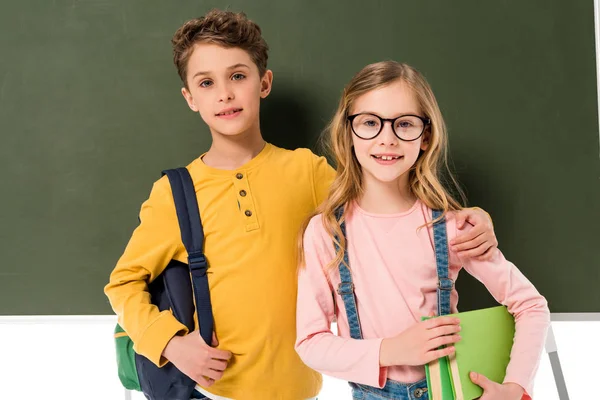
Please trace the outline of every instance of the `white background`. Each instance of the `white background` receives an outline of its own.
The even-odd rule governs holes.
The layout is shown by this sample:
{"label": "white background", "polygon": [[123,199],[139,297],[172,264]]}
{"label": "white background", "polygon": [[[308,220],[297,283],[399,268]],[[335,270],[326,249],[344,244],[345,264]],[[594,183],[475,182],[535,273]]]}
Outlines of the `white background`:
{"label": "white background", "polygon": [[[125,393],[118,381],[113,340],[113,331],[116,318],[112,316],[90,317],[0,317],[0,400],[54,399],[67,400],[126,400]],[[569,394],[571,400],[600,400],[600,369],[597,364],[600,357],[600,348],[597,343],[600,336],[600,321],[594,322],[553,322],[552,324]],[[547,400],[559,400],[548,358],[544,353],[535,383],[534,399]],[[350,399],[349,388],[345,382],[325,376],[323,389],[318,400]],[[131,398],[135,400],[144,400],[143,396],[135,392]]]}

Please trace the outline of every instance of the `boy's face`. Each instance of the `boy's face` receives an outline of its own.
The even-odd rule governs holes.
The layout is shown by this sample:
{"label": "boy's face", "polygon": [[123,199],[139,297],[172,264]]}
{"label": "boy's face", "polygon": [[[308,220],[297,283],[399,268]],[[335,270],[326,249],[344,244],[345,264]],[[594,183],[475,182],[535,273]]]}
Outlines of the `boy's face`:
{"label": "boy's face", "polygon": [[272,77],[272,72],[268,70],[261,78],[258,69],[248,53],[244,50],[239,48],[225,48],[216,44],[202,43],[196,44],[188,62],[187,79],[188,88],[182,88],[182,93],[191,109],[199,113],[212,132],[228,136],[233,136],[248,132],[259,127],[259,118],[260,99],[267,97],[271,89]]}

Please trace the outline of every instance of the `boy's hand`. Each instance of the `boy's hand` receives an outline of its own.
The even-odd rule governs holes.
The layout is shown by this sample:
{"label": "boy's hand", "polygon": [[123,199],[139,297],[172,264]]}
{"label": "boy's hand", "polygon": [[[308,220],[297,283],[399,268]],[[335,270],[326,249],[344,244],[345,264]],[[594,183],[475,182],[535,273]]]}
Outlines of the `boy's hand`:
{"label": "boy's hand", "polygon": [[490,380],[482,374],[471,372],[470,377],[471,381],[481,387],[484,391],[483,395],[478,399],[483,400],[520,400],[525,392],[521,386],[515,383],[509,383],[499,384]]}
{"label": "boy's hand", "polygon": [[464,258],[474,258],[481,261],[486,261],[491,259],[498,244],[494,231],[492,222],[488,214],[483,210],[476,208],[459,210],[456,214],[456,223],[459,230],[463,229],[467,223],[473,226],[469,231],[458,236],[451,241],[452,250],[458,253],[459,257]]}
{"label": "boy's hand", "polygon": [[[224,371],[231,356],[231,352],[217,349],[207,345],[202,338],[198,330],[196,330],[184,336],[174,336],[168,343],[162,355],[171,362],[182,372],[202,386],[209,387],[222,377]],[[217,346],[218,342],[214,333],[212,345]]]}
{"label": "boy's hand", "polygon": [[458,342],[461,337],[455,333],[460,331],[459,319],[454,317],[440,317],[419,322],[395,337],[383,339],[380,350],[380,366],[386,366],[405,365],[416,366],[425,365],[432,361],[451,354],[456,350],[452,346],[441,349],[437,348],[441,346]]}

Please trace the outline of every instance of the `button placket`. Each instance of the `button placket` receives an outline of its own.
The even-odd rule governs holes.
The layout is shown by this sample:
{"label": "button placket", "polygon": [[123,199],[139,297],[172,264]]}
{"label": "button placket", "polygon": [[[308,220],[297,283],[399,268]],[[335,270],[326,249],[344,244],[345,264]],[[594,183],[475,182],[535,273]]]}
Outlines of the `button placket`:
{"label": "button placket", "polygon": [[245,223],[246,231],[250,231],[259,228],[257,214],[248,184],[247,173],[244,171],[235,173],[233,177],[233,181],[236,192],[236,196],[238,201],[241,213]]}

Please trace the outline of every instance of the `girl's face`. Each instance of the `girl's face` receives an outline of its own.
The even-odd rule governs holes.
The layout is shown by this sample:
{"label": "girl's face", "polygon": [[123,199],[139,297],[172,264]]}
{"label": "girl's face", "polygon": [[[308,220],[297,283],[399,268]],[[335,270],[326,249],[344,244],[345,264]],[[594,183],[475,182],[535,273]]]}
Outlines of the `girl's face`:
{"label": "girl's face", "polygon": [[[391,122],[384,122],[382,130],[374,139],[362,139],[353,132],[352,137],[355,154],[362,168],[363,181],[368,188],[370,182],[396,183],[408,186],[408,172],[415,163],[419,155],[420,150],[427,150],[427,131],[417,139],[412,141],[404,141],[398,138],[394,132]],[[405,115],[412,115],[424,117],[410,88],[403,81],[398,81],[384,87],[370,91],[357,98],[350,110],[349,115],[367,113],[386,119],[393,119]],[[417,129],[412,125],[418,125],[421,121],[412,117],[407,117],[396,121],[396,132],[405,138],[413,138],[409,135]],[[356,117],[353,123],[356,132],[363,130],[373,129],[377,132],[377,126],[381,123],[374,117]]]}

